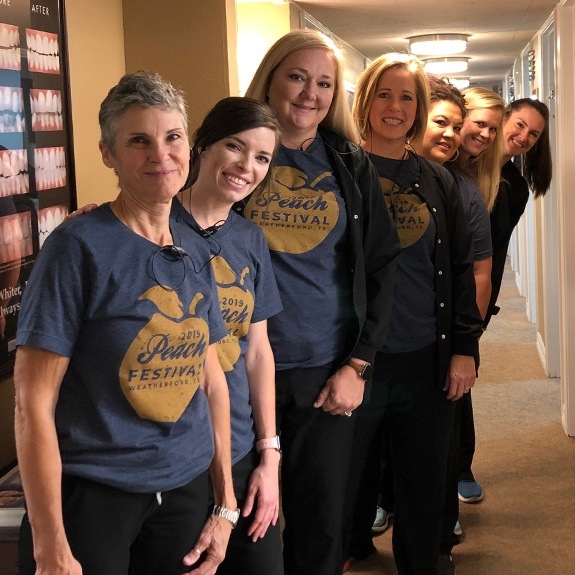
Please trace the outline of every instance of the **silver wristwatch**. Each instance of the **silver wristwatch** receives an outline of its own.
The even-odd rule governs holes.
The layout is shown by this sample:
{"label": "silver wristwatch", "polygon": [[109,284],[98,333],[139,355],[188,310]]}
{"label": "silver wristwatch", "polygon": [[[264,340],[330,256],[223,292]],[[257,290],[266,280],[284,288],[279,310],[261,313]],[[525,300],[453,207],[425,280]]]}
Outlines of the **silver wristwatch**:
{"label": "silver wristwatch", "polygon": [[227,520],[232,524],[232,528],[235,528],[238,522],[240,515],[240,509],[235,509],[235,510],[216,505],[214,505],[212,513],[214,515],[223,518]]}

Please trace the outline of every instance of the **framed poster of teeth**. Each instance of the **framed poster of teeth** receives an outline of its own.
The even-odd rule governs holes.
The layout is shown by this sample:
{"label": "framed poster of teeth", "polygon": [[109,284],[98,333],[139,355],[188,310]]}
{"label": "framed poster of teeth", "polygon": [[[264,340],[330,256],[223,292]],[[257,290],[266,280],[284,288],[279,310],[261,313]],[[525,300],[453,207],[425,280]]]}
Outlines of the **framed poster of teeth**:
{"label": "framed poster of teeth", "polygon": [[46,238],[76,205],[71,129],[69,110],[69,89],[66,60],[66,38],[63,0],[44,0],[37,2],[18,0],[0,0],[0,381],[12,375],[15,349],[14,345],[20,300],[34,261]]}

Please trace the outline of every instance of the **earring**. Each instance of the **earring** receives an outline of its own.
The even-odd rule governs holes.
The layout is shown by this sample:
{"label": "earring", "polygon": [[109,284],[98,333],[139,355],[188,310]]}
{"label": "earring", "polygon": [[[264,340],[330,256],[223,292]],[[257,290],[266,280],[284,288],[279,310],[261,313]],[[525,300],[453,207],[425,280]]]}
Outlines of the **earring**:
{"label": "earring", "polygon": [[459,149],[456,149],[455,154],[447,161],[454,162],[458,159],[459,155]]}

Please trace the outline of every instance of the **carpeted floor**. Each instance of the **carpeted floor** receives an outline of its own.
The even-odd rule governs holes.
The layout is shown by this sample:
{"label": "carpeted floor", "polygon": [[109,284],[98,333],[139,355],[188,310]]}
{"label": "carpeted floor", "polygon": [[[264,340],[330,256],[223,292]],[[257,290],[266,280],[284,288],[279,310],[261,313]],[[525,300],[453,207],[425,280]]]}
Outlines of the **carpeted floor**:
{"label": "carpeted floor", "polygon": [[[499,302],[502,310],[492,321],[481,342],[482,365],[479,379],[473,392],[477,445],[473,469],[477,480],[484,486],[485,498],[480,504],[460,504],[460,519],[464,532],[463,541],[453,551],[458,575],[563,575],[575,572],[575,439],[565,436],[560,421],[560,397],[559,380],[546,378],[537,354],[535,327],[527,322],[524,299],[519,296],[511,273],[508,269]],[[396,571],[391,554],[391,529],[373,539],[379,552],[367,560],[355,562],[348,573],[367,575],[395,575]]]}

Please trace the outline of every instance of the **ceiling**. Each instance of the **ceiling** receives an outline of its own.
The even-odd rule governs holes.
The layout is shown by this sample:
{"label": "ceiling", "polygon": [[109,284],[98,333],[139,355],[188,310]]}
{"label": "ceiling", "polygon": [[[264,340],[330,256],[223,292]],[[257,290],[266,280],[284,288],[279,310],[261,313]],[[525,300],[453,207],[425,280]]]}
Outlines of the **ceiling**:
{"label": "ceiling", "polygon": [[468,71],[457,76],[470,77],[472,84],[480,84],[491,88],[499,84],[508,74],[514,62],[549,17],[559,0],[333,0],[297,0],[296,3],[332,32],[367,57],[373,59],[383,53],[393,51],[406,52],[408,48],[408,37],[422,34],[451,33],[470,34],[467,50],[463,55],[470,57]]}

